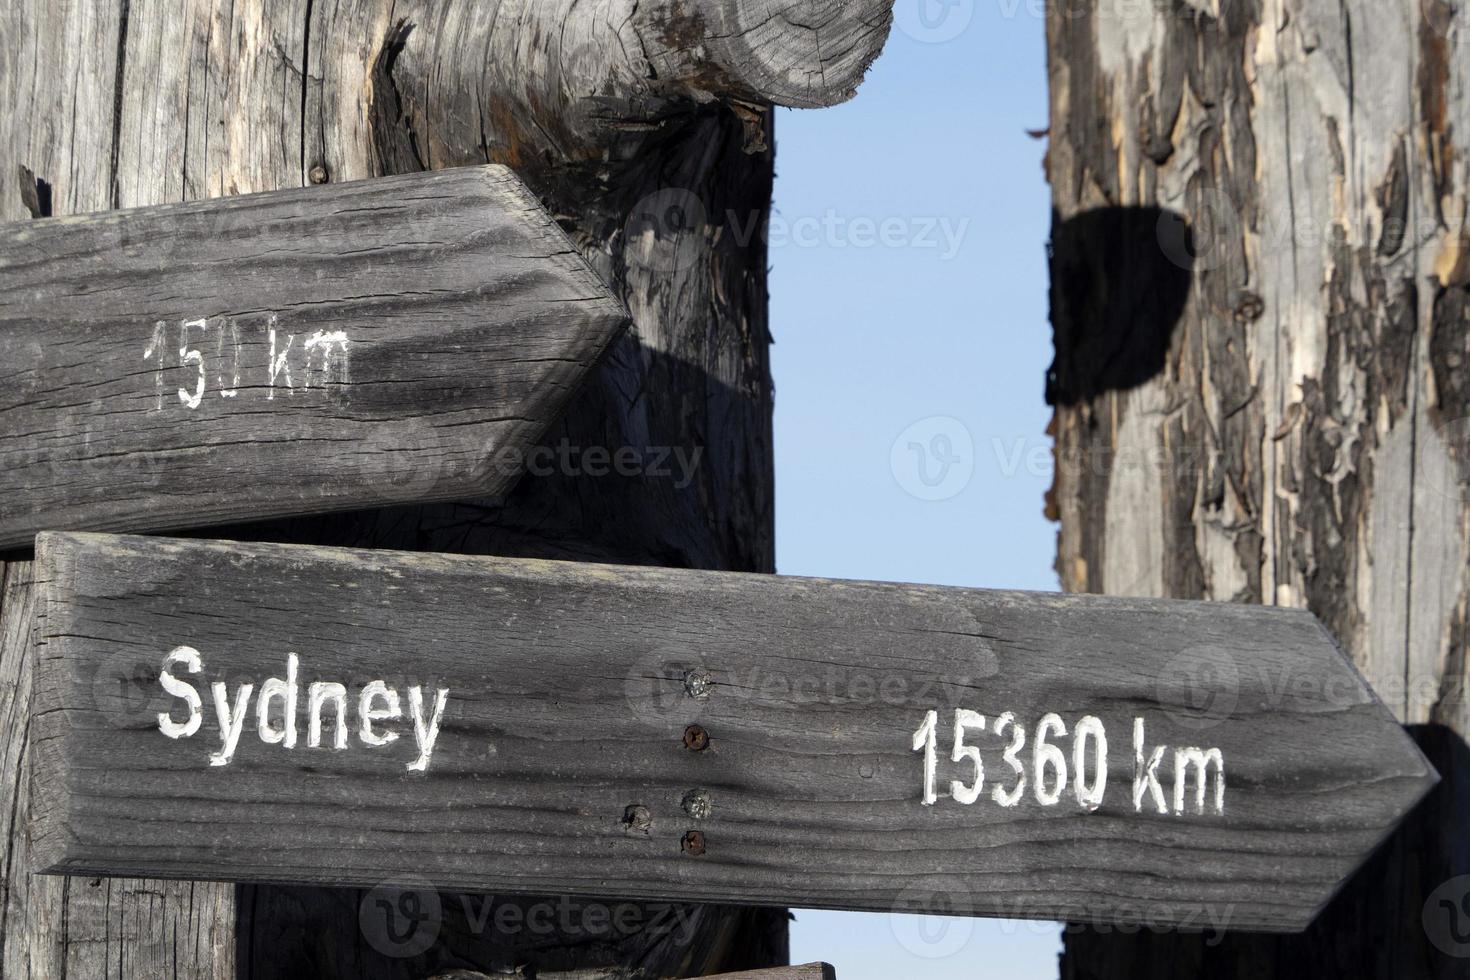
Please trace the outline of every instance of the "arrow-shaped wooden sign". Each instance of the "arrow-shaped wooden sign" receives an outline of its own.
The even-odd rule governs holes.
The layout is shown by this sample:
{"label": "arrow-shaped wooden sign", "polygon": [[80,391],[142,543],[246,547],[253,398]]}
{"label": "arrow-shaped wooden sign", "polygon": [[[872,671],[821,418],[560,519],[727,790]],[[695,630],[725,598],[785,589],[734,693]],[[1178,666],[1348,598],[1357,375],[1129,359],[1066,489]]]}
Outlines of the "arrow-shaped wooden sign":
{"label": "arrow-shaped wooden sign", "polygon": [[625,313],[526,188],[505,168],[485,166],[202,202],[0,226],[0,548],[27,547],[42,529],[145,531],[500,493],[520,474],[519,455],[535,442],[627,319]]}
{"label": "arrow-shaped wooden sign", "polygon": [[33,718],[33,842],[39,866],[61,873],[358,885],[406,876],[448,889],[884,910],[939,910],[1001,916],[1275,931],[1301,929],[1438,777],[1309,613],[1251,606],[1072,597],[523,561],[64,534],[42,536],[38,556],[38,667]]}

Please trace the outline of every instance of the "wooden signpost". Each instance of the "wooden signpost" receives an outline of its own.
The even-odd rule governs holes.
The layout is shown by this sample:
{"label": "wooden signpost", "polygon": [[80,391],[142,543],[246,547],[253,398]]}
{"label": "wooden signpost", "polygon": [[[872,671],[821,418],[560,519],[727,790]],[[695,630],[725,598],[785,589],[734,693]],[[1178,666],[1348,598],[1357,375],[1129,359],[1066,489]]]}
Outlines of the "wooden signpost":
{"label": "wooden signpost", "polygon": [[[813,963],[799,966],[792,966],[720,975],[708,978],[710,980],[836,980],[836,974],[833,967],[824,963]],[[467,971],[457,971],[433,978],[433,980],[493,980],[488,975]]]}
{"label": "wooden signpost", "polygon": [[444,889],[880,910],[915,910],[1200,928],[1299,931],[1438,777],[1310,614],[1269,608],[976,591],[558,563],[49,533],[38,543],[32,840],[41,867],[57,873],[359,885],[407,876]]}
{"label": "wooden signpost", "polygon": [[520,456],[560,412],[578,383],[626,322],[626,315],[532,195],[508,169],[485,166],[201,202],[0,226],[0,548],[28,547],[40,529],[159,530],[380,505],[493,495],[509,487],[521,470]]}

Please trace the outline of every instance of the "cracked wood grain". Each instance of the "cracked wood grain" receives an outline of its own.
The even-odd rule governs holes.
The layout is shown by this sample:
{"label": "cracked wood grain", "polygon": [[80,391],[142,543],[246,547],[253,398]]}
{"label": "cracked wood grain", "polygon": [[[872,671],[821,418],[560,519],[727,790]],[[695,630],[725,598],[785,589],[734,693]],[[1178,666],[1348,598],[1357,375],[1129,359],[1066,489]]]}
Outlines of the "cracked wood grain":
{"label": "cracked wood grain", "polygon": [[6,366],[0,406],[0,547],[27,546],[42,529],[158,530],[502,493],[518,478],[525,457],[623,326],[627,315],[519,181],[502,167],[464,169],[0,227],[0,359]]}
{"label": "cracked wood grain", "polygon": [[[926,909],[940,895],[956,913],[1206,926],[1221,916],[1267,931],[1300,929],[1438,777],[1309,613],[1234,605],[1066,597],[537,561],[47,533],[38,551],[37,679],[31,730],[38,766],[32,817],[38,867],[53,872],[366,886],[406,875],[445,890],[893,911]],[[219,681],[235,713],[274,676],[299,689],[297,708],[260,708],[287,742],[268,745],[252,719],[232,748],[217,706],[179,737],[190,713],[180,690],[162,687],[162,668],[185,647],[199,660],[170,674],[197,686]],[[1212,692],[1230,703],[1195,712],[1172,676],[1178,657],[1209,643],[1235,672]],[[990,787],[967,804],[949,779],[974,782],[963,756],[949,764],[949,725],[960,708],[996,721],[971,733]],[[402,699],[395,743],[375,747],[357,727],[379,682]],[[926,803],[925,762],[913,735],[933,710],[943,716],[941,791]],[[308,688],[341,683],[351,723],[334,736],[329,708],[312,747]],[[1014,717],[1039,748],[1051,715],[1058,763],[1037,748],[1011,767],[1002,717]],[[1188,753],[1218,754],[1217,770],[1187,768]],[[1094,742],[1067,739],[1090,718]]]}
{"label": "cracked wood grain", "polygon": [[[792,966],[720,975],[709,978],[709,980],[836,980],[836,971],[829,964],[808,964],[800,966]],[[489,975],[467,971],[456,971],[432,978],[432,980],[493,980]]]}
{"label": "cracked wood grain", "polygon": [[[1460,256],[1466,232],[1466,9],[1439,0],[1230,2],[1170,4],[1122,13],[1101,2],[1048,16],[1052,119],[1049,161],[1060,255],[1076,259],[1053,269],[1059,368],[1073,364],[1068,337],[1100,338],[1148,366],[1122,384],[1061,386],[1055,424],[1059,467],[1048,509],[1061,523],[1057,568],[1067,590],[1272,604],[1309,609],[1321,617],[1401,721],[1467,735],[1465,625],[1470,596],[1465,389],[1456,382],[1467,354]],[[1063,972],[1067,978],[1199,976],[1458,975],[1458,965],[1427,942],[1421,912],[1435,886],[1470,869],[1462,805],[1432,809],[1451,826],[1414,825],[1315,931],[1297,942],[1240,935],[1215,948],[1194,937],[1070,934]],[[1108,328],[1127,315],[1136,284],[1182,277],[1188,294],[1177,306],[1146,311],[1134,331]],[[1148,214],[1128,280],[1104,259],[1125,244],[1116,232],[1129,214]]]}
{"label": "cracked wood grain", "polygon": [[[24,0],[0,6],[0,220],[224,197],[445,167],[501,163],[518,171],[633,315],[633,322],[542,445],[700,453],[693,480],[682,483],[646,470],[630,477],[599,478],[555,472],[523,480],[508,497],[397,507],[236,528],[229,533],[283,540],[759,571],[774,568],[767,253],[763,238],[773,171],[771,102],[839,99],[887,35],[888,4],[752,3],[735,5],[639,3],[644,18],[629,24],[630,3],[303,0],[243,4],[220,0],[183,0],[165,7],[122,0],[62,6]],[[447,921],[437,944],[419,958],[385,958],[362,940],[358,891],[196,885],[183,892],[143,883],[113,888],[94,905],[63,904],[59,894],[24,896],[32,911],[7,917],[5,948],[47,949],[52,961],[106,951],[99,972],[175,977],[216,976],[417,980],[452,967],[529,964],[543,977],[695,976],[784,962],[785,911],[683,906],[694,936],[639,931],[600,944],[561,934],[491,950],[469,922]],[[700,49],[700,22],[751,25],[756,57],[814,42],[835,61],[778,62],[774,86],[739,65],[740,46]],[[186,942],[183,933],[155,948],[120,928],[122,922],[160,923],[218,918],[220,944]],[[688,225],[659,220],[673,200]],[[11,851],[15,875],[26,875],[24,851]],[[660,57],[669,81],[651,77],[652,56]],[[604,24],[584,16],[594,7],[610,14]],[[665,43],[658,24],[681,25]]]}

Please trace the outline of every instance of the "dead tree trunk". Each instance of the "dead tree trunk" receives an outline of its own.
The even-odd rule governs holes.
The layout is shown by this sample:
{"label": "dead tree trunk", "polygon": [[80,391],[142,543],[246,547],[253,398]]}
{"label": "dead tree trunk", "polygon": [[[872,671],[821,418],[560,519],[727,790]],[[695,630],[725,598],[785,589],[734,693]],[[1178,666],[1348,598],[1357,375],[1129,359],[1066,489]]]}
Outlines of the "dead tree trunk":
{"label": "dead tree trunk", "polygon": [[1062,968],[1065,977],[1458,976],[1468,954],[1465,881],[1435,890],[1470,869],[1465,796],[1467,615],[1470,611],[1470,510],[1467,506],[1470,291],[1467,202],[1470,191],[1470,26],[1464,6],[1437,0],[1075,0],[1048,6],[1051,100],[1050,176],[1055,201],[1053,301],[1057,362],[1049,381],[1059,471],[1049,508],[1061,524],[1057,569],[1067,590],[1305,606],[1325,620],[1390,707],[1415,729],[1446,784],[1305,936],[1276,938],[1070,932]]}
{"label": "dead tree trunk", "polygon": [[[756,571],[773,570],[771,420],[764,229],[773,175],[770,105],[824,106],[849,98],[886,38],[891,10],[885,0],[684,0],[677,2],[541,0],[384,0],[172,3],[15,0],[0,10],[0,218],[11,220],[211,197],[473,163],[507,163],[529,182],[631,309],[635,325],[547,442],[553,470],[529,477],[509,499],[302,520],[233,532],[272,539]],[[133,881],[67,881],[29,876],[25,832],[25,743],[30,565],[6,565],[0,620],[0,715],[7,725],[0,771],[7,867],[1,932],[4,976],[315,977],[424,977],[456,967],[557,976],[691,975],[785,962],[785,911],[697,909],[691,936],[653,929],[608,937],[559,933],[497,937],[459,916],[447,895],[437,944],[413,957],[384,956],[359,931],[360,893]],[[610,470],[587,452],[634,451],[638,463]]]}

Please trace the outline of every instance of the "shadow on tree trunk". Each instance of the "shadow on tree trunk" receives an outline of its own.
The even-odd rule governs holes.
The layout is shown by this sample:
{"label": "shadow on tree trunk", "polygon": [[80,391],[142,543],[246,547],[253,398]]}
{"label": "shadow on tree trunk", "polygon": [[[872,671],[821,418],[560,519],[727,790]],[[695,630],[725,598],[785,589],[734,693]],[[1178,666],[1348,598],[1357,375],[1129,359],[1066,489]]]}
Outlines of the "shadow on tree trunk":
{"label": "shadow on tree trunk", "polygon": [[1090,400],[1105,392],[1126,390],[1143,384],[1163,370],[1171,341],[1189,299],[1196,256],[1194,234],[1182,216],[1156,207],[1119,207],[1087,211],[1063,222],[1054,212],[1051,248],[1051,309],[1056,357],[1047,377],[1047,404],[1071,406]]}

